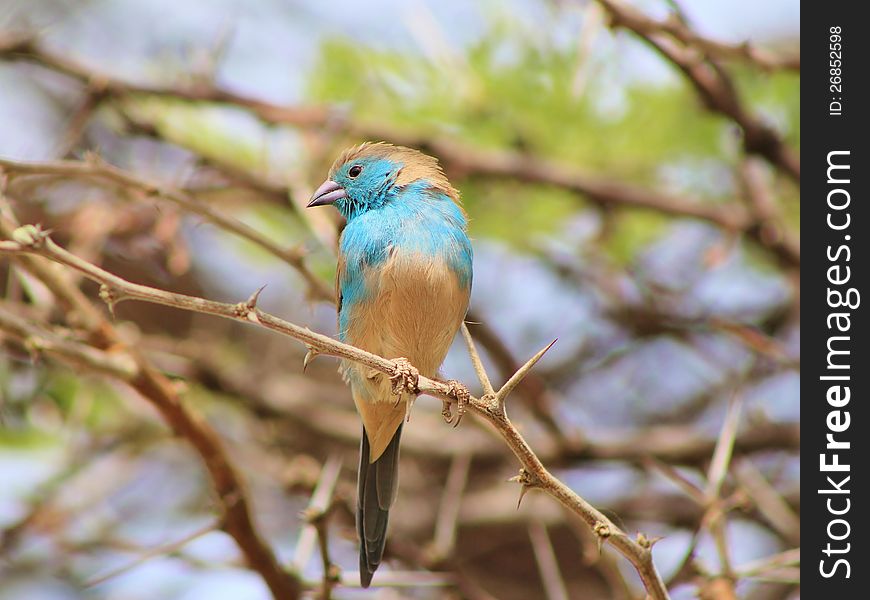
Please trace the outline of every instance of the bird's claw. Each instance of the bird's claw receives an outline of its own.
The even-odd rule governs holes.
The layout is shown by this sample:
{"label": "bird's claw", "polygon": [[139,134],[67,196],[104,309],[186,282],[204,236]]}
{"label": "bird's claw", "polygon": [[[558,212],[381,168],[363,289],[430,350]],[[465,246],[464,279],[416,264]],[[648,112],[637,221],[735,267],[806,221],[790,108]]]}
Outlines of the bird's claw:
{"label": "bird's claw", "polygon": [[412,395],[406,403],[405,418],[405,422],[410,422],[411,413],[416,397]]}
{"label": "bird's claw", "polygon": [[452,424],[454,428],[458,426],[462,418],[466,411],[467,405],[470,399],[470,393],[465,385],[456,380],[449,380],[445,383],[449,386],[449,394],[456,399],[456,412],[454,413],[452,409],[452,403],[449,401],[443,401],[442,411],[442,415],[446,423]]}
{"label": "bird's claw", "polygon": [[418,386],[419,380],[419,371],[405,358],[397,358],[393,360],[395,367],[394,374],[389,378],[392,383],[392,393],[401,397],[402,392],[408,392],[414,395],[420,394]]}

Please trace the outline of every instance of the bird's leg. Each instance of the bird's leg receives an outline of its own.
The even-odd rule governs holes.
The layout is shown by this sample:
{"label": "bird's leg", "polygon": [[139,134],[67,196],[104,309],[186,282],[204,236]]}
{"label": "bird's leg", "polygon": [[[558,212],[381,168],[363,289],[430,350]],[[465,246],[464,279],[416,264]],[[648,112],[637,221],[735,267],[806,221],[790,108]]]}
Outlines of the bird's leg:
{"label": "bird's leg", "polygon": [[450,379],[445,382],[449,387],[449,394],[456,399],[456,411],[455,416],[452,410],[451,402],[444,400],[442,410],[442,416],[448,424],[453,424],[454,428],[458,426],[466,410],[467,405],[470,399],[470,393],[465,385],[458,381]]}

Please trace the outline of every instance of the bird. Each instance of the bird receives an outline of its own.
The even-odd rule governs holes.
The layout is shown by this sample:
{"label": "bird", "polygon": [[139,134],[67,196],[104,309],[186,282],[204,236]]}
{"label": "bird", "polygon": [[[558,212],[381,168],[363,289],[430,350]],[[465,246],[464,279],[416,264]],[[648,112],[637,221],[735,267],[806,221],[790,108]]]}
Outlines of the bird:
{"label": "bird", "polygon": [[[473,249],[467,233],[468,220],[457,190],[451,185],[436,159],[414,149],[382,142],[367,142],[343,151],[329,170],[328,178],[314,193],[307,207],[333,205],[347,220],[339,241],[336,287],[338,311],[338,336],[341,341],[405,365],[406,375],[435,378],[468,309],[472,280]],[[397,392],[391,377],[350,361],[343,361],[340,370],[350,387],[354,403],[362,421],[356,523],[360,546],[360,582],[367,589],[383,557],[389,513],[397,495],[400,437],[415,394],[406,386]]]}

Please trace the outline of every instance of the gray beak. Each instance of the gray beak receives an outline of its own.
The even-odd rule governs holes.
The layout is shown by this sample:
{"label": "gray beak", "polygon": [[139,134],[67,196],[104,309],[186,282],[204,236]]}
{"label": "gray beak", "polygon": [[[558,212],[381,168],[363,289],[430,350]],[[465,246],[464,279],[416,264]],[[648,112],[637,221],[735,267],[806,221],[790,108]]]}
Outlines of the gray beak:
{"label": "gray beak", "polygon": [[338,200],[346,197],[346,190],[334,181],[327,180],[315,191],[311,199],[307,205],[307,207],[323,206],[332,204]]}

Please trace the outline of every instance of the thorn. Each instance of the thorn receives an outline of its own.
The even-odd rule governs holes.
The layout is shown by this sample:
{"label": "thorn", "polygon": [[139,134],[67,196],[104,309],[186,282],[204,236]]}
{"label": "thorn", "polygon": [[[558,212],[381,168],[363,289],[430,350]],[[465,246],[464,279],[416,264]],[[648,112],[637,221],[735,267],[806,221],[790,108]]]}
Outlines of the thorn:
{"label": "thorn", "polygon": [[308,365],[320,354],[317,350],[310,346],[306,346],[307,348],[307,352],[303,360],[303,374],[307,369]]}
{"label": "thorn", "polygon": [[261,292],[265,289],[266,285],[265,284],[251,294],[244,304],[246,311],[245,317],[250,321],[259,324],[260,321],[257,315],[257,304]]}
{"label": "thorn", "polygon": [[521,487],[516,509],[518,510],[524,497],[529,490],[536,486],[536,481],[531,474],[531,473],[524,468],[521,468],[518,474],[507,481],[521,484]]}
{"label": "thorn", "polygon": [[522,501],[527,492],[529,491],[530,487],[525,485],[521,487],[516,508],[516,510],[519,510]]}
{"label": "thorn", "polygon": [[255,310],[259,299],[260,295],[268,284],[265,284],[251,294],[245,304],[247,308],[251,311]]}
{"label": "thorn", "polygon": [[465,322],[461,326],[461,332],[467,348],[472,364],[483,389],[484,395],[494,394],[495,392],[475,345],[473,338]]}
{"label": "thorn", "polygon": [[650,549],[658,542],[665,538],[661,536],[657,536],[652,538],[647,538],[646,535],[639,531],[636,538],[638,545],[645,549]]}
{"label": "thorn", "polygon": [[598,520],[594,525],[593,530],[597,537],[598,547],[599,554],[601,551],[602,547],[605,540],[611,536],[611,529],[609,525]]}
{"label": "thorn", "polygon": [[510,393],[525,377],[531,369],[559,339],[556,338],[527,361],[523,366],[518,369],[496,394],[496,398],[499,404],[503,404],[505,399]]}
{"label": "thorn", "polygon": [[257,302],[261,293],[266,286],[264,285],[257,290],[244,302],[240,302],[234,305],[234,312],[236,317],[243,318],[255,323],[261,323],[257,315]]}
{"label": "thorn", "polygon": [[117,303],[118,299],[114,291],[106,284],[101,284],[99,293],[99,297],[105,302],[113,319],[116,319],[115,310],[115,304]]}

